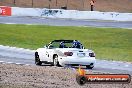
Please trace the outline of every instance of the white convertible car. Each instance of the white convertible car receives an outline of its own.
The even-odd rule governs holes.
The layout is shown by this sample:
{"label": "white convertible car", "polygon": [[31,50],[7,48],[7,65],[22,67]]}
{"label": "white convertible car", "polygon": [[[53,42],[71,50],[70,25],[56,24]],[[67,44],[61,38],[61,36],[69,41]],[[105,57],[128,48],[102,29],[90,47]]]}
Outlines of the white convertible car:
{"label": "white convertible car", "polygon": [[86,68],[91,69],[94,67],[96,59],[95,58],[95,54],[92,50],[86,49],[85,50],[83,46],[79,41],[75,40],[55,40],[51,42],[47,45],[43,47],[45,48],[38,48],[35,53],[35,64],[37,65],[41,65],[43,63],[49,63],[56,66],[64,66],[68,65],[75,66],[81,65],[82,66],[86,66]]}

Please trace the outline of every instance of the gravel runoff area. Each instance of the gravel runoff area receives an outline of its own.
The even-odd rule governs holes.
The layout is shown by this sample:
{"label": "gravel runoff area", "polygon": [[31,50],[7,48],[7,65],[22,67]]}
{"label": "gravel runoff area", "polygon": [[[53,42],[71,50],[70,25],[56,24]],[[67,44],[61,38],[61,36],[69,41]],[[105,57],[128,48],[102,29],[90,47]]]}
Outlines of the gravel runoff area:
{"label": "gravel runoff area", "polygon": [[128,84],[86,84],[82,86],[78,85],[76,81],[76,74],[77,72],[68,68],[59,67],[51,66],[44,66],[26,65],[18,65],[14,64],[0,63],[0,88],[132,88],[132,82]]}

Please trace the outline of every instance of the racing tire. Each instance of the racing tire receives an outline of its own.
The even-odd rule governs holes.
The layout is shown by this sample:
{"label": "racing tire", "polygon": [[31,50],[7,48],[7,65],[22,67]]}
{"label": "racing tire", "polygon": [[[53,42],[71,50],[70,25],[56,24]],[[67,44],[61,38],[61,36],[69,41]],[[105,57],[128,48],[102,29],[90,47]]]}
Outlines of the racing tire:
{"label": "racing tire", "polygon": [[56,66],[60,67],[62,65],[59,64],[58,57],[56,54],[53,58],[53,65]]}
{"label": "racing tire", "polygon": [[41,63],[38,53],[39,52],[35,52],[35,64],[41,66],[42,65],[42,61]]}
{"label": "racing tire", "polygon": [[89,69],[93,69],[94,65],[92,68],[90,65],[86,65],[86,68]]}

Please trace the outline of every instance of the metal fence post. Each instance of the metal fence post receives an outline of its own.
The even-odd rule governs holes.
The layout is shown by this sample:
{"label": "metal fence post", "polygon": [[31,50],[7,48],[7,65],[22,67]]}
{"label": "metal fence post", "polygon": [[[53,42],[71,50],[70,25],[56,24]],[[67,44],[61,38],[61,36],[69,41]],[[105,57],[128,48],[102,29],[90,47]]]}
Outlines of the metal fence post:
{"label": "metal fence post", "polygon": [[32,1],[32,8],[33,6],[33,0]]}
{"label": "metal fence post", "polygon": [[49,10],[51,7],[50,6],[51,0],[49,0]]}
{"label": "metal fence post", "polygon": [[69,8],[67,7],[68,5],[68,0],[66,2],[66,8]]}
{"label": "metal fence post", "polygon": [[16,1],[15,0],[13,1],[14,5],[16,5]]}
{"label": "metal fence post", "polygon": [[84,0],[82,0],[83,8],[84,11]]}
{"label": "metal fence post", "polygon": [[56,7],[57,5],[57,0],[56,1]]}

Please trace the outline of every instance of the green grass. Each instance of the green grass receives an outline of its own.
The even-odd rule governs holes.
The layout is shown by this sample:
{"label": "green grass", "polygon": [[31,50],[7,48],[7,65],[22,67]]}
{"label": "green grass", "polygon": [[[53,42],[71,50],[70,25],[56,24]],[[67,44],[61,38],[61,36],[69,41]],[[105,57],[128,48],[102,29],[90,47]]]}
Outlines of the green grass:
{"label": "green grass", "polygon": [[86,48],[94,50],[98,59],[117,60],[124,61],[128,61],[132,62],[132,30],[116,28],[102,28],[84,27],[66,27],[52,26],[34,25],[12,25],[0,24],[0,44],[2,45],[6,45],[20,47],[34,49],[38,49],[36,48],[42,47],[46,44],[53,40],[58,39],[76,39],[82,42],[82,43],[85,47]]}

